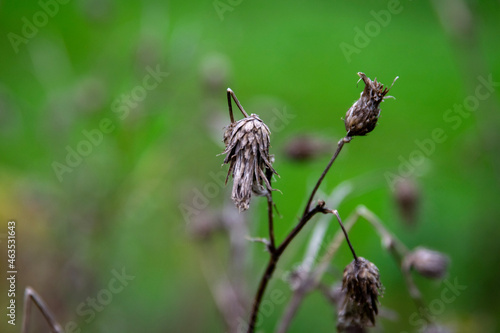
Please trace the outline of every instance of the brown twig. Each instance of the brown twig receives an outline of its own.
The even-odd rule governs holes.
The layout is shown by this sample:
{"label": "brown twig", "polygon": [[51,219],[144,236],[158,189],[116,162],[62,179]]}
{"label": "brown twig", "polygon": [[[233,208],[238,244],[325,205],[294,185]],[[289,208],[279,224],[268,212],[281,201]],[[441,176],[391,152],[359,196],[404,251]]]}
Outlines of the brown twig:
{"label": "brown twig", "polygon": [[313,200],[314,196],[319,188],[319,187],[326,175],[342,149],[345,143],[349,143],[352,139],[352,137],[346,136],[338,142],[337,149],[323,172],[317,182],[309,198],[304,211],[303,216],[306,215],[310,208],[310,206]]}
{"label": "brown twig", "polygon": [[269,249],[270,253],[272,253],[276,250],[275,243],[274,231],[273,218],[273,209],[274,205],[272,197],[272,192],[268,191],[267,197],[268,211],[268,217],[269,237],[270,238]]}
{"label": "brown twig", "polygon": [[336,217],[338,221],[343,232],[345,238],[347,242],[355,260],[356,260],[357,262],[358,258],[352,245],[349,239],[348,234],[342,223],[340,216],[337,210],[334,210],[330,212],[336,216]]}
{"label": "brown twig", "polygon": [[[295,290],[291,300],[286,308],[278,326],[277,333],[285,333],[288,329],[294,316],[303,300],[311,290],[314,290],[320,283],[321,278],[326,271],[334,255],[340,247],[345,237],[343,231],[339,230],[335,235],[329,245],[326,251],[319,261],[318,265],[310,272],[308,276],[304,278],[305,282],[305,287],[299,288]],[[350,230],[359,219],[359,214],[355,213],[348,217],[344,225],[346,232]]]}
{"label": "brown twig", "polygon": [[29,325],[29,319],[31,311],[31,300],[37,306],[46,320],[50,328],[53,333],[63,333],[63,330],[61,326],[56,320],[50,309],[39,294],[35,290],[28,286],[25,290],[24,301],[24,311],[22,327],[22,333],[28,333]]}
{"label": "brown twig", "polygon": [[298,224],[280,245],[274,251],[270,252],[270,257],[264,273],[260,281],[258,289],[254,299],[250,320],[248,328],[248,333],[254,333],[259,308],[265,291],[275,269],[277,262],[288,245],[304,225],[317,213],[328,213],[329,210],[324,208],[324,202],[320,202],[317,206],[304,216],[300,220]]}
{"label": "brown twig", "polygon": [[[310,272],[308,276],[304,277],[306,285],[295,290],[292,299],[284,312],[276,333],[285,333],[288,329],[294,316],[306,295],[316,288],[321,285],[321,278],[326,271],[333,257],[340,247],[347,233],[361,217],[369,223],[376,231],[385,246],[398,264],[403,275],[409,293],[417,308],[425,308],[425,302],[421,293],[415,283],[409,270],[405,270],[402,266],[402,260],[409,251],[402,242],[390,232],[386,228],[376,215],[364,206],[358,206],[355,211],[346,221],[342,230],[342,234],[339,230],[332,240],[325,253],[314,270]],[[433,322],[428,314],[424,312],[424,319],[429,323]]]}
{"label": "brown twig", "polygon": [[[310,208],[313,198],[326,175],[338,156],[344,145],[346,143],[350,142],[352,138],[347,136],[338,142],[337,150],[335,152],[317,182],[310,195],[303,213],[302,216],[297,224],[290,232],[278,247],[273,247],[272,245],[273,239],[271,239],[270,248],[270,257],[264,273],[261,278],[257,292],[254,299],[250,320],[247,333],[254,333],[259,308],[265,291],[275,269],[277,262],[284,251],[290,243],[312,217],[319,212],[324,213],[329,213],[331,210],[324,208],[325,204],[324,201],[320,201],[317,206],[311,210]],[[272,226],[272,200],[268,198],[269,232],[274,238],[274,234]]]}
{"label": "brown twig", "polygon": [[231,123],[235,123],[233,114],[232,109],[231,97],[232,97],[234,101],[244,116],[245,118],[249,116],[248,115],[243,108],[241,104],[234,93],[229,87],[227,90],[227,95],[228,105]]}

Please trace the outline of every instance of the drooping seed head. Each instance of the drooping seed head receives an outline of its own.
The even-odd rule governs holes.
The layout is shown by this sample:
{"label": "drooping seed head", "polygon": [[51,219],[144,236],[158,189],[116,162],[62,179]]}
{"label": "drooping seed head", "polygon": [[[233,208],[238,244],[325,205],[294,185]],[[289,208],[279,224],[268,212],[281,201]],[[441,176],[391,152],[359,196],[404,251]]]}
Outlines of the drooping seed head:
{"label": "drooping seed head", "polygon": [[[379,83],[376,79],[373,81],[367,77],[364,73],[360,72],[358,74],[365,84],[365,87],[359,98],[346,113],[345,122],[345,127],[347,132],[347,136],[364,136],[373,130],[377,123],[380,113],[379,105],[384,99],[390,97],[386,95],[392,87],[388,88],[384,88],[383,84]],[[397,80],[397,76],[393,83]]]}
{"label": "drooping seed head", "polygon": [[226,146],[223,154],[226,154],[223,164],[230,164],[226,182],[228,181],[229,175],[233,175],[233,186],[231,198],[240,211],[248,210],[252,192],[258,195],[264,195],[272,189],[266,175],[267,170],[277,174],[275,170],[272,168],[273,156],[269,155],[270,137],[270,131],[266,124],[255,113],[238,121],[231,123],[225,130],[223,140]]}
{"label": "drooping seed head", "polygon": [[337,328],[339,332],[349,332],[355,329],[360,330],[367,326],[373,326],[375,323],[375,317],[378,313],[378,296],[382,295],[382,291],[383,287],[380,281],[379,269],[372,263],[362,257],[358,257],[357,260],[354,260],[345,268],[343,277],[342,290],[345,296],[342,306],[339,308],[338,317]]}
{"label": "drooping seed head", "polygon": [[408,270],[413,269],[421,275],[430,279],[441,279],[446,275],[449,263],[449,258],[444,254],[440,252],[421,247],[417,247],[405,257],[403,264],[404,268]]}

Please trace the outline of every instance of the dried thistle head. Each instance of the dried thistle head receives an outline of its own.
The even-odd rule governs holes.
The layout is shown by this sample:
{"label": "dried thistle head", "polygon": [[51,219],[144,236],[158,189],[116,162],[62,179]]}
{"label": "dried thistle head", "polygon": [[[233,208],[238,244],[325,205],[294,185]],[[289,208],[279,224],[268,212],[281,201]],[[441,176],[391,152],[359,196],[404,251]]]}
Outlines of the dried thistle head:
{"label": "dried thistle head", "polygon": [[[265,195],[272,190],[270,182],[270,178],[273,173],[277,174],[271,165],[274,159],[272,155],[269,155],[270,137],[270,131],[266,124],[255,113],[248,116],[232,91],[228,88],[228,99],[231,123],[225,130],[223,139],[226,146],[223,154],[226,154],[224,164],[230,164],[226,180],[226,184],[230,175],[233,175],[233,185],[231,198],[240,211],[248,210],[252,192],[258,195]],[[235,122],[233,117],[231,103],[231,97],[233,98],[245,117],[245,118]]]}
{"label": "dried thistle head", "polygon": [[378,296],[382,295],[382,291],[383,287],[380,281],[379,269],[372,263],[362,257],[358,257],[347,266],[344,271],[342,286],[342,290],[345,295],[343,303],[339,310],[337,328],[339,332],[350,332],[356,329],[360,331],[367,326],[373,326],[375,323],[375,317],[378,313]]}
{"label": "dried thistle head", "polygon": [[449,258],[444,254],[440,252],[421,247],[417,247],[405,257],[403,264],[405,269],[409,270],[413,268],[416,271],[421,275],[428,278],[433,279],[441,279],[446,275],[449,263]]}
{"label": "dried thistle head", "polygon": [[[346,114],[345,123],[345,127],[347,131],[347,136],[363,136],[374,130],[380,114],[379,104],[386,98],[391,97],[386,95],[392,87],[388,88],[384,88],[383,84],[379,83],[376,79],[373,81],[367,77],[364,73],[358,71],[358,74],[365,84],[365,88],[361,94],[360,98],[353,104]],[[396,76],[393,83],[398,79]]]}

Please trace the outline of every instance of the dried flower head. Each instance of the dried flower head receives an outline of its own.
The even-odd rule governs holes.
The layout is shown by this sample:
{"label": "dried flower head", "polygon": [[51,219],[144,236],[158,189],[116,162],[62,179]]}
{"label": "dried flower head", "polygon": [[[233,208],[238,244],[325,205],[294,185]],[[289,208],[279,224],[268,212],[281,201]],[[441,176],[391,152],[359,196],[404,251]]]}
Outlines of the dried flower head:
{"label": "dried flower head", "polygon": [[342,285],[342,290],[345,294],[345,298],[341,307],[338,313],[338,318],[337,329],[341,332],[352,332],[355,328],[359,330],[367,326],[371,326],[375,324],[375,317],[378,313],[378,296],[382,294],[382,286],[378,268],[372,263],[362,257],[358,257],[357,260],[354,260],[345,268]]}
{"label": "dried flower head", "polygon": [[[361,94],[360,98],[353,104],[346,114],[345,123],[345,127],[347,131],[347,136],[363,136],[374,130],[380,114],[379,104],[386,98],[392,97],[390,96],[385,96],[393,86],[386,88],[380,83],[376,79],[373,81],[367,77],[364,73],[358,71],[358,74],[365,84],[365,88]],[[393,83],[397,80],[397,76]]]}
{"label": "dried flower head", "polygon": [[[226,146],[223,154],[226,154],[223,164],[230,164],[226,180],[226,184],[230,174],[233,176],[233,186],[231,198],[240,211],[248,210],[252,192],[258,195],[265,195],[272,190],[269,178],[273,173],[277,174],[272,166],[273,156],[269,155],[270,137],[270,130],[262,120],[255,114],[248,116],[232,91],[228,88],[228,99],[231,123],[225,130],[223,139]],[[233,98],[245,117],[245,118],[235,122],[233,117],[230,97]]]}
{"label": "dried flower head", "polygon": [[430,250],[422,247],[418,247],[411,252],[405,257],[403,265],[408,270],[413,269],[423,276],[432,279],[439,279],[443,278],[446,274],[449,263],[449,258],[445,255],[437,251]]}

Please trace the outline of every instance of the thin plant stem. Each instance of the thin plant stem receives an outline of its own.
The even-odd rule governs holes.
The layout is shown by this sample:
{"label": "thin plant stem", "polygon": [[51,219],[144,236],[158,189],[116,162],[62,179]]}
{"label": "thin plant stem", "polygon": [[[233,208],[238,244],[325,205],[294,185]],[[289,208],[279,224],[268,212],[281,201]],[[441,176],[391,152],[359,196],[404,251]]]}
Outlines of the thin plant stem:
{"label": "thin plant stem", "polygon": [[395,248],[391,251],[396,257],[397,261],[401,261],[401,260],[408,252],[407,247],[396,237],[392,233],[388,231],[384,225],[376,215],[363,205],[357,206],[356,212],[368,222],[369,222],[379,235],[381,238],[385,246],[389,248]]}
{"label": "thin plant stem", "polygon": [[299,228],[295,228],[295,233],[290,233],[280,246],[276,248],[273,252],[270,252],[270,257],[264,273],[261,278],[257,292],[254,299],[250,320],[247,333],[254,333],[259,308],[265,291],[275,269],[277,262],[288,245],[301,228],[316,214],[320,212],[327,214],[328,210],[324,208],[324,202],[320,202],[317,206],[304,216],[301,219],[298,224]]}
{"label": "thin plant stem", "polygon": [[304,211],[303,216],[306,215],[309,210],[314,197],[322,182],[331,167],[332,166],[343,147],[345,143],[349,143],[352,139],[352,137],[346,136],[338,142],[337,149],[335,153],[333,155],[327,166],[324,170],[317,182],[308,200]]}
{"label": "thin plant stem", "polygon": [[[324,201],[320,201],[316,207],[311,210],[310,208],[313,198],[326,175],[338,156],[344,145],[352,140],[352,137],[346,136],[338,142],[337,149],[330,160],[328,164],[322,173],[310,195],[303,213],[298,223],[285,238],[279,246],[274,248],[274,251],[270,251],[270,257],[267,266],[263,275],[261,278],[257,292],[254,299],[250,320],[247,333],[253,333],[255,330],[255,326],[262,298],[269,282],[276,267],[277,262],[284,251],[290,243],[312,217],[319,212],[328,213],[331,211],[324,207]],[[230,102],[230,94],[235,98],[234,93],[228,88],[228,99]],[[271,223],[269,225],[270,237],[273,231]],[[268,197],[268,213],[270,208],[269,199]],[[237,99],[234,100],[238,104]],[[242,108],[239,109],[243,112]]]}
{"label": "thin plant stem", "polygon": [[305,225],[315,214],[319,212],[327,213],[330,211],[324,208],[324,201],[320,201],[316,207],[312,210],[311,210],[302,217],[297,225],[292,230],[278,247],[275,251],[281,255],[281,254],[286,248],[293,239],[300,231]]}
{"label": "thin plant stem", "polygon": [[[294,317],[304,298],[313,290],[320,285],[321,278],[326,271],[333,257],[340,247],[345,238],[344,231],[338,230],[328,246],[327,250],[319,260],[317,265],[314,270],[310,272],[308,277],[304,278],[307,282],[306,288],[299,288],[294,291],[292,298],[284,312],[280,321],[280,323],[276,332],[279,333],[285,333],[288,329]],[[359,214],[354,213],[346,219],[344,229],[347,233],[359,219]]]}
{"label": "thin plant stem", "polygon": [[[291,298],[286,308],[283,312],[281,319],[278,323],[276,330],[277,333],[284,333],[286,332],[300,305],[303,300],[316,285],[312,271],[314,263],[317,259],[318,252],[322,244],[320,244],[324,238],[324,231],[318,239],[317,228],[322,228],[321,221],[316,224],[314,232],[307,249],[303,264],[301,266],[301,272],[305,270],[306,276],[300,281],[300,285],[294,290]],[[328,200],[329,203],[334,206],[338,206],[344,200],[346,196],[352,192],[352,187],[348,181],[337,186],[330,196]],[[343,239],[339,229],[334,239],[339,238],[338,247]],[[351,222],[349,218],[346,223],[346,228],[349,230]],[[329,221],[325,220],[325,227]]]}
{"label": "thin plant stem", "polygon": [[[326,271],[332,259],[340,247],[344,238],[344,233],[339,230],[334,237],[330,243],[326,251],[320,260],[316,268],[313,272],[313,279],[315,284],[318,284],[320,282],[321,278]],[[344,229],[348,232],[355,224],[359,219],[360,215],[356,212],[347,218]]]}
{"label": "thin plant stem", "polygon": [[265,271],[260,281],[257,293],[256,292],[255,298],[253,304],[252,311],[248,328],[248,333],[252,333],[254,332],[259,308],[262,300],[262,298],[268,283],[276,267],[276,263],[279,257],[276,254],[276,252],[270,254],[271,255]]}
{"label": "thin plant stem", "polygon": [[273,218],[273,209],[274,205],[272,197],[272,192],[268,190],[267,198],[268,214],[268,218],[269,236],[270,240],[269,249],[270,253],[272,253],[276,250],[275,243],[274,231]]}
{"label": "thin plant stem", "polygon": [[[308,293],[321,285],[321,279],[333,257],[340,247],[346,234],[361,217],[369,223],[375,230],[399,266],[404,278],[407,289],[417,308],[425,308],[425,302],[421,293],[414,281],[410,271],[402,266],[402,261],[409,251],[405,245],[387,229],[376,215],[363,205],[357,207],[354,213],[348,217],[342,230],[343,235],[338,231],[330,243],[326,251],[313,271],[305,279],[307,282],[307,288],[299,288],[295,291],[290,302],[285,310],[276,333],[285,333],[288,329],[294,316],[301,304],[303,300]],[[428,313],[423,312],[424,319],[429,324],[433,322]]]}
{"label": "thin plant stem", "polygon": [[342,230],[344,234],[346,240],[352,253],[355,260],[356,262],[358,259],[358,258],[352,245],[348,236],[348,234],[342,223],[341,219],[337,210],[333,210],[332,213],[336,216]]}
{"label": "thin plant stem", "polygon": [[234,123],[234,118],[232,110],[231,96],[232,97],[234,101],[244,116],[245,118],[249,116],[248,115],[243,108],[233,91],[229,88],[227,90],[227,95],[228,105],[231,123]]}
{"label": "thin plant stem", "polygon": [[63,330],[61,326],[56,320],[50,309],[39,294],[35,290],[30,287],[26,287],[25,291],[24,300],[24,310],[22,328],[21,333],[28,333],[29,327],[29,319],[31,311],[31,300],[38,307],[53,333],[63,333]]}

